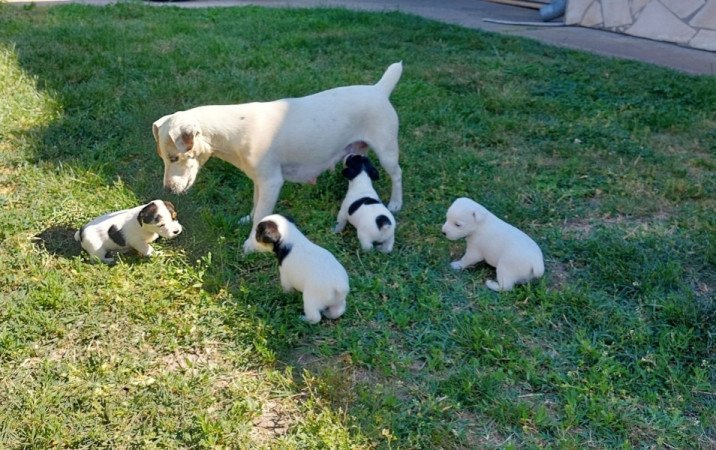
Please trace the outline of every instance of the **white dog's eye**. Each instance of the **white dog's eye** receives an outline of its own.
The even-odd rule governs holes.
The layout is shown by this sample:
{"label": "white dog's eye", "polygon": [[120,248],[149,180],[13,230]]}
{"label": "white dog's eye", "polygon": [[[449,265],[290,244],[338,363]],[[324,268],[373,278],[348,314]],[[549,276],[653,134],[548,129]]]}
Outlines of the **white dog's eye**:
{"label": "white dog's eye", "polygon": [[178,161],[179,160],[178,156],[169,156],[169,161],[172,163],[174,163]]}
{"label": "white dog's eye", "polygon": [[455,225],[457,228],[461,228],[463,225],[462,223],[456,222],[455,221]]}

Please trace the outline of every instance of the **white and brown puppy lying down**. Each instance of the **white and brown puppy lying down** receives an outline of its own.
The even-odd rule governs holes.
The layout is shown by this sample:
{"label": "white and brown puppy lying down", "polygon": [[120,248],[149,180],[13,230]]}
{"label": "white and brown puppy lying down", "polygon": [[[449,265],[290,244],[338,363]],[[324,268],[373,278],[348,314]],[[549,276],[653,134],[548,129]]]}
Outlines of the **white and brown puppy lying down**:
{"label": "white and brown puppy lying down", "polygon": [[257,249],[264,252],[273,251],[278,258],[281,285],[285,292],[296,290],[303,293],[304,311],[303,320],[312,324],[320,322],[322,314],[331,319],[336,319],[344,313],[346,306],[346,298],[349,291],[349,282],[347,272],[330,252],[307,239],[294,224],[281,215],[275,214],[264,217],[258,224],[255,235]]}
{"label": "white and brown puppy lying down", "polygon": [[512,289],[515,284],[529,281],[542,276],[544,272],[543,255],[538,245],[522,231],[501,220],[481,205],[468,198],[457,198],[447,211],[447,219],[441,230],[449,240],[467,238],[466,252],[462,258],[451,263],[452,269],[461,270],[484,260],[490,265],[496,268],[497,281],[487,280],[485,286],[496,291],[506,291]]}
{"label": "white and brown puppy lying down", "polygon": [[177,220],[177,213],[172,203],[160,200],[155,200],[150,203],[133,208],[106,214],[91,221],[75,233],[75,238],[89,254],[110,265],[116,261],[108,254],[113,251],[126,251],[133,248],[143,256],[151,256],[153,252],[151,245],[159,236],[170,239],[181,233],[183,227]]}
{"label": "white and brown puppy lying down", "polygon": [[355,154],[345,157],[343,174],[349,181],[348,190],[337,217],[337,223],[333,231],[339,233],[343,231],[348,221],[357,229],[357,235],[363,250],[371,250],[374,245],[380,250],[386,253],[391,252],[394,244],[395,220],[388,208],[382,203],[372,185],[372,180],[377,180],[379,176],[378,172],[367,157]]}

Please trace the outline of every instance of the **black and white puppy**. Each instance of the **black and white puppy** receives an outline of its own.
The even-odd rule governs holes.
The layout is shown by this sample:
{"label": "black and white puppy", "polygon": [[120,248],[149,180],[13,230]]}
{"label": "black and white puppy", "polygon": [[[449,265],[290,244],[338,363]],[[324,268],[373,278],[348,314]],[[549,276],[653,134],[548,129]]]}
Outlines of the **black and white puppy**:
{"label": "black and white puppy", "polygon": [[113,264],[116,260],[108,255],[110,251],[126,251],[132,248],[144,256],[151,256],[153,252],[151,245],[159,236],[170,239],[181,233],[183,227],[177,220],[177,214],[173,204],[167,201],[155,200],[150,203],[133,208],[106,214],[91,221],[75,233],[75,238],[90,255],[108,264]]}
{"label": "black and white puppy", "polygon": [[349,181],[348,190],[337,217],[337,223],[333,231],[341,233],[348,221],[357,229],[357,235],[363,250],[370,250],[375,246],[380,250],[386,253],[391,252],[394,244],[395,220],[388,208],[382,203],[372,185],[372,180],[377,180],[379,176],[378,172],[367,157],[356,154],[351,154],[345,157],[343,174]]}
{"label": "black and white puppy", "polygon": [[265,217],[258,223],[255,236],[257,250],[265,252],[273,251],[278,258],[281,285],[285,292],[296,290],[303,293],[304,313],[301,319],[312,324],[320,322],[322,314],[331,319],[336,319],[344,313],[346,306],[346,298],[349,291],[349,280],[346,270],[329,251],[313,243],[301,233],[295,225],[281,215],[274,214]]}

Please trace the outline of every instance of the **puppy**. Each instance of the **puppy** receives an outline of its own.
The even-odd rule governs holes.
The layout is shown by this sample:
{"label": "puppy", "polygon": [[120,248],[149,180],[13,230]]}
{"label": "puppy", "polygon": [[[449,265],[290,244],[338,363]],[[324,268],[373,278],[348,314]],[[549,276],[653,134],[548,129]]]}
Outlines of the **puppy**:
{"label": "puppy", "polygon": [[212,155],[232,164],[244,172],[254,183],[252,213],[241,220],[247,222],[253,218],[252,231],[243,246],[246,253],[256,250],[253,235],[260,219],[272,213],[284,181],[301,182],[314,182],[318,176],[328,168],[333,168],[346,154],[358,151],[365,152],[368,146],[376,153],[382,166],[390,176],[392,183],[391,199],[388,206],[391,211],[398,211],[402,205],[402,176],[399,164],[398,131],[398,117],[388,97],[401,77],[402,63],[391,64],[380,80],[374,85],[340,87],[299,98],[290,98],[269,102],[203,106],[165,116],[154,122],[152,129],[158,152],[164,163],[164,187],[175,193],[185,193],[193,184],[199,170]]}
{"label": "puppy", "polygon": [[525,282],[542,276],[544,272],[543,254],[537,244],[522,231],[498,218],[481,205],[468,198],[457,198],[447,211],[447,219],[441,230],[449,240],[467,238],[467,246],[465,254],[461,259],[450,263],[453,269],[460,270],[484,260],[490,265],[496,268],[497,281],[487,280],[486,286],[495,291],[508,291],[517,283]]}
{"label": "puppy", "polygon": [[359,241],[363,250],[371,250],[375,244],[381,251],[388,253],[392,251],[394,242],[395,220],[392,214],[382,203],[372,185],[372,180],[377,180],[379,176],[378,172],[367,157],[360,155],[352,154],[345,157],[343,174],[349,181],[348,191],[337,216],[337,223],[333,231],[341,233],[348,221],[356,228]]}
{"label": "puppy", "polygon": [[255,239],[258,251],[273,251],[278,258],[281,285],[285,292],[296,290],[303,293],[304,311],[303,320],[312,324],[320,322],[322,313],[331,320],[341,316],[346,308],[346,297],[349,291],[349,280],[345,269],[330,252],[308,240],[293,224],[281,215],[275,214],[263,218],[256,227]]}
{"label": "puppy", "polygon": [[159,236],[169,239],[173,238],[182,232],[182,226],[177,220],[177,214],[173,204],[167,201],[155,200],[148,204],[125,210],[109,213],[93,220],[76,232],[74,237],[91,256],[107,264],[113,264],[116,260],[109,256],[111,251],[126,251],[132,248],[144,256],[152,256],[153,248],[149,244],[155,241]]}

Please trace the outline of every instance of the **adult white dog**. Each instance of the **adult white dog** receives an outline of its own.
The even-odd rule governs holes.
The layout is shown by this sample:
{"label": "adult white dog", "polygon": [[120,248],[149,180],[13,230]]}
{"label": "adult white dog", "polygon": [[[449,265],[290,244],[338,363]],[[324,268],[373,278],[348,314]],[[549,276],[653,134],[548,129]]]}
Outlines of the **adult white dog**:
{"label": "adult white dog", "polygon": [[110,256],[110,252],[117,251],[127,251],[132,248],[144,256],[150,256],[154,253],[151,244],[160,236],[167,239],[173,238],[182,232],[182,227],[177,218],[176,210],[171,202],[159,200],[155,200],[147,204],[106,214],[91,221],[76,232],[74,237],[91,256],[107,264],[113,264],[116,260]]}
{"label": "adult white dog", "polygon": [[193,185],[199,169],[213,155],[232,164],[244,172],[254,183],[253,204],[251,213],[245,220],[254,219],[251,234],[244,244],[244,252],[256,250],[253,234],[260,219],[272,212],[284,181],[301,182],[315,182],[316,177],[324,171],[335,166],[346,154],[372,148],[393,182],[389,206],[390,211],[398,211],[402,205],[402,176],[399,164],[398,129],[398,117],[389,100],[389,96],[399,80],[402,72],[402,62],[390,65],[380,80],[374,85],[340,87],[304,97],[233,105],[202,106],[162,117],[153,124],[153,132],[157,145],[157,150],[164,163],[164,187],[175,193],[183,193]]}
{"label": "adult white dog", "polygon": [[273,251],[278,259],[281,285],[285,292],[296,290],[303,293],[304,314],[301,318],[312,325],[321,321],[321,313],[332,320],[340,317],[346,309],[346,298],[349,291],[349,279],[345,269],[330,252],[307,239],[294,224],[281,215],[273,214],[262,219],[257,225],[255,237],[258,251]]}
{"label": "adult white dog", "polygon": [[544,270],[543,255],[538,245],[522,231],[498,218],[484,207],[470,199],[462,197],[455,200],[448,210],[442,231],[449,240],[467,238],[466,252],[462,258],[451,263],[452,269],[461,270],[484,260],[490,265],[496,268],[497,281],[487,280],[486,286],[495,291],[508,291],[516,284],[543,276]]}

